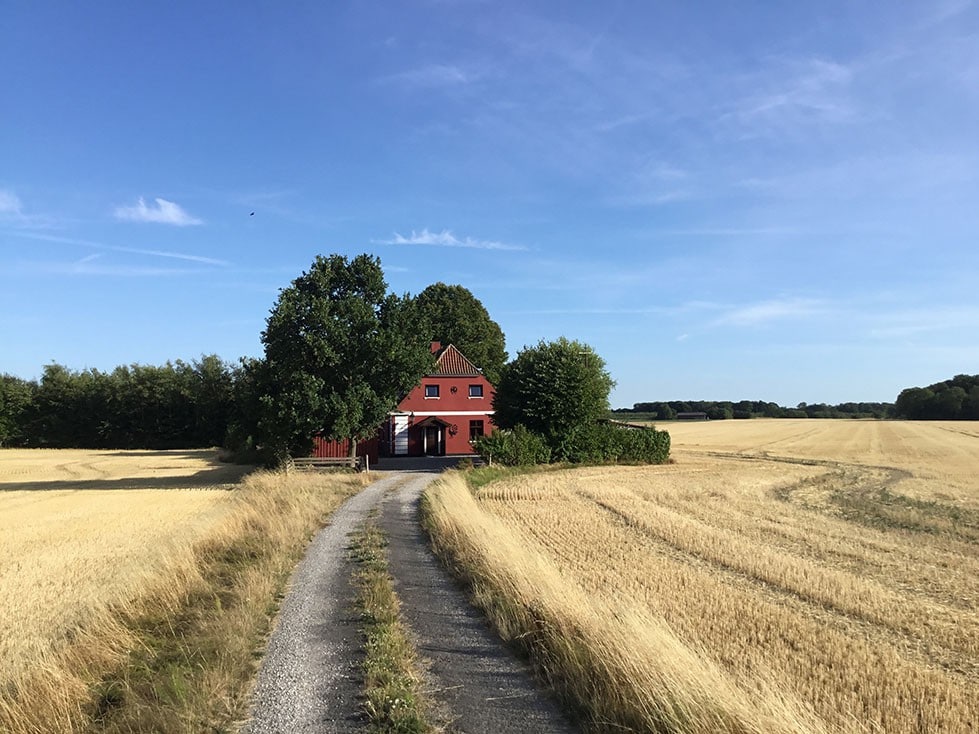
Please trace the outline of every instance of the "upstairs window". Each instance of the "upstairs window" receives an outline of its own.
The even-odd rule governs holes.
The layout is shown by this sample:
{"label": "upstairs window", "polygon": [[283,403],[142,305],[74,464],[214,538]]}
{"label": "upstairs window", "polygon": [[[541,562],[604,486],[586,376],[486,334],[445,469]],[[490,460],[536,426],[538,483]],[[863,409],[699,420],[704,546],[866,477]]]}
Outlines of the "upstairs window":
{"label": "upstairs window", "polygon": [[480,384],[470,384],[469,387],[469,398],[483,398],[483,386]]}
{"label": "upstairs window", "polygon": [[425,388],[425,398],[439,398],[439,385],[435,384],[426,384],[424,390]]}

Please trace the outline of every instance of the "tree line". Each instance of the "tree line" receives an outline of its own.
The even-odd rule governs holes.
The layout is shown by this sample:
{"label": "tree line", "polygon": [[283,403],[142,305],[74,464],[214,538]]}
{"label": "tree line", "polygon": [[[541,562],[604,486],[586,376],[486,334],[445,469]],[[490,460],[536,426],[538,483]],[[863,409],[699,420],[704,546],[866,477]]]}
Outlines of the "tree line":
{"label": "tree line", "polygon": [[74,370],[59,364],[46,365],[39,381],[29,381],[5,374],[0,377],[0,446],[19,446],[65,448],[171,449],[222,445],[235,412],[235,385],[241,372],[213,354],[188,363],[179,360],[160,366],[137,365],[120,366],[108,373],[94,369]]}
{"label": "tree line", "polygon": [[189,363],[179,360],[160,366],[132,364],[106,372],[95,369],[74,370],[58,363],[45,366],[40,380],[26,380],[7,374],[0,375],[0,446],[119,449],[159,449],[225,446],[243,457],[272,463],[308,451],[315,433],[332,439],[363,438],[371,435],[400,397],[431,367],[430,341],[454,344],[496,382],[507,360],[503,331],[474,295],[462,286],[434,283],[415,296],[390,294],[378,259],[367,255],[351,258],[318,255],[309,269],[280,291],[262,333],[264,356],[228,363],[211,354]]}
{"label": "tree line", "polygon": [[960,374],[950,379],[924,387],[912,387],[902,390],[897,399],[895,406],[895,413],[898,417],[923,420],[979,420],[979,375],[970,375]]}
{"label": "tree line", "polygon": [[635,403],[632,408],[620,408],[613,410],[614,414],[641,414],[645,417],[658,420],[674,420],[679,413],[705,413],[710,420],[765,418],[887,418],[894,416],[894,404],[881,402],[847,402],[834,405],[823,403],[800,403],[794,408],[785,407],[773,402],[744,400],[738,401],[695,401],[667,401]]}

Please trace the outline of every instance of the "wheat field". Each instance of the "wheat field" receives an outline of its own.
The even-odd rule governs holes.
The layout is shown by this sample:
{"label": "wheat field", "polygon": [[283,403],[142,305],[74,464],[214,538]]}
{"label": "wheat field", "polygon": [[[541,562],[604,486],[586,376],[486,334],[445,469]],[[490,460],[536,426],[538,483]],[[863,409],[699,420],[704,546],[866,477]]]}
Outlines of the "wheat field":
{"label": "wheat field", "polygon": [[227,516],[233,506],[229,490],[240,477],[243,468],[219,464],[214,451],[153,452],[148,451],[16,450],[0,450],[0,683],[43,665],[51,656],[108,613],[110,608],[131,604],[170,569],[189,566],[186,555],[191,544]]}
{"label": "wheat field", "polygon": [[256,658],[290,574],[310,538],[344,499],[362,488],[365,480],[356,474],[247,472],[250,468],[220,463],[216,451],[136,451],[0,450],[0,731],[21,734],[41,732],[231,731],[246,713]]}
{"label": "wheat field", "polygon": [[[477,490],[473,507],[450,481],[431,494],[437,541],[455,546],[457,559],[476,568],[495,548],[509,544],[508,555],[484,564],[480,583],[525,596],[520,603],[555,627],[575,630],[579,646],[605,658],[600,673],[626,686],[639,679],[648,681],[633,695],[652,699],[652,713],[601,710],[606,721],[640,730],[690,731],[967,732],[979,729],[979,428],[961,423],[786,420],[670,424],[675,464],[647,467],[593,467],[510,477]],[[709,685],[708,704],[684,675],[692,669]],[[535,584],[520,588],[520,575],[535,575]],[[582,600],[575,609],[557,598]],[[594,685],[574,695],[595,696]]]}

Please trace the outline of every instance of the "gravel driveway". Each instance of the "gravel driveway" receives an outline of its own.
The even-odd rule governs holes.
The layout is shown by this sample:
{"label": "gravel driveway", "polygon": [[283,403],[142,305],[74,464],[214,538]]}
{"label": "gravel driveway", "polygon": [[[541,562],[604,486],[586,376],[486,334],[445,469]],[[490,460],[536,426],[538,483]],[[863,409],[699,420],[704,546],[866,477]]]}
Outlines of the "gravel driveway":
{"label": "gravel driveway", "polygon": [[316,537],[294,573],[259,673],[249,721],[242,730],[248,734],[328,734],[363,731],[367,723],[360,711],[359,634],[357,621],[351,611],[354,591],[350,583],[351,565],[347,558],[350,534],[364,522],[372,509],[383,507],[382,525],[389,538],[390,569],[401,600],[404,619],[416,640],[440,711],[452,722],[450,730],[472,734],[530,734],[578,731],[567,723],[552,700],[537,689],[526,667],[507,651],[432,556],[417,521],[417,501],[423,489],[438,476],[433,472],[399,472],[388,474],[342,505]]}

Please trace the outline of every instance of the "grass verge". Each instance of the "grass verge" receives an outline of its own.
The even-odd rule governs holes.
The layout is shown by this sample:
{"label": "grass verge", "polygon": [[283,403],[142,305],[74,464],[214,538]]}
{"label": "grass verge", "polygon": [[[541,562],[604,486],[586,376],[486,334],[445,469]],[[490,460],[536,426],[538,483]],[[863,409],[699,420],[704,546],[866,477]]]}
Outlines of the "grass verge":
{"label": "grass verge", "polygon": [[400,619],[399,604],[388,570],[385,535],[370,519],[355,536],[350,554],[357,568],[353,578],[357,589],[356,605],[363,623],[365,657],[363,662],[365,710],[370,720],[370,731],[392,734],[417,734],[434,731],[425,714],[426,706],[421,691],[420,678],[415,671],[415,650]]}
{"label": "grass verge", "polygon": [[0,731],[11,734],[46,732],[231,732],[246,718],[251,688],[265,640],[291,572],[313,534],[342,501],[363,487],[364,479],[354,474],[290,474],[258,472],[247,477],[233,495],[234,510],[189,547],[181,549],[165,571],[148,582],[135,603],[106,610],[101,619],[76,633],[73,642],[22,679],[0,691]]}

